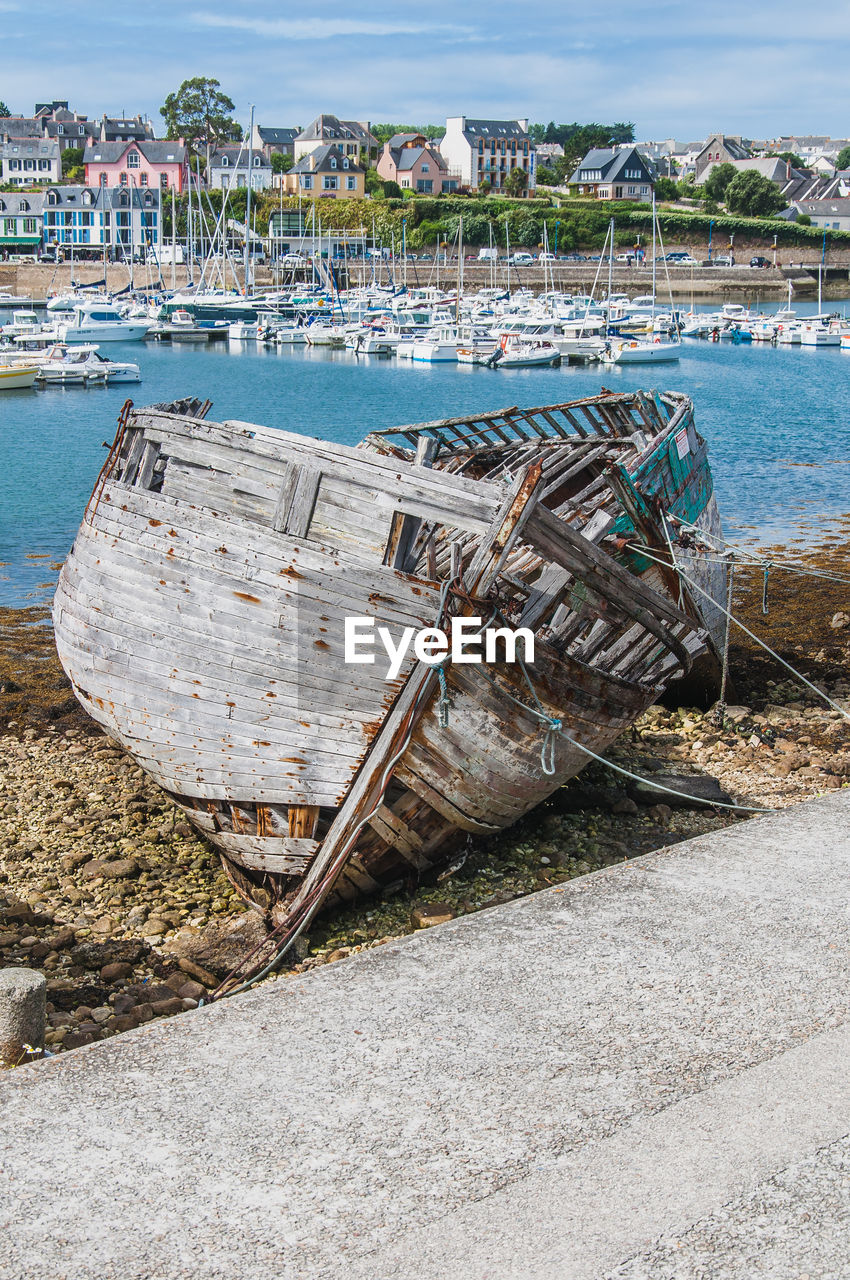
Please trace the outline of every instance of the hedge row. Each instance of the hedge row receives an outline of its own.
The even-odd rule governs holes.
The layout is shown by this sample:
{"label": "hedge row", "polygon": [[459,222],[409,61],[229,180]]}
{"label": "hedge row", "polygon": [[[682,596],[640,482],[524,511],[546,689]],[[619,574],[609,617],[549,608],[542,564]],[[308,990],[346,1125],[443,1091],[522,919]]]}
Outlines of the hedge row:
{"label": "hedge row", "polygon": [[[515,200],[499,197],[476,198],[450,195],[438,198],[316,201],[316,218],[323,226],[375,234],[379,243],[400,249],[404,230],[408,249],[415,251],[433,246],[439,239],[454,240],[462,217],[464,244],[471,248],[492,243],[504,250],[507,230],[510,246],[535,248],[543,243],[545,226],[550,247],[565,251],[602,247],[612,215],[615,219],[615,244],[632,244],[638,232],[646,242],[651,234],[651,212],[645,204],[571,199],[556,205],[551,199]],[[751,218],[662,207],[657,214],[664,239],[707,241],[711,222],[713,238],[737,234],[771,243],[774,234],[781,243],[821,243],[825,230],[775,218]],[[260,195],[256,205],[256,227],[259,234],[267,234],[270,215],[281,207],[280,198],[271,193]],[[229,206],[236,221],[244,217],[245,191],[231,193]],[[827,244],[850,244],[850,232],[826,230]],[[186,196],[177,201],[178,235],[186,232]],[[163,204],[164,235],[170,236],[171,201]],[[283,199],[282,209],[292,211],[300,208],[297,196]],[[221,203],[221,193],[210,192],[211,203],[217,214]],[[309,205],[302,201],[301,208],[309,212]]]}

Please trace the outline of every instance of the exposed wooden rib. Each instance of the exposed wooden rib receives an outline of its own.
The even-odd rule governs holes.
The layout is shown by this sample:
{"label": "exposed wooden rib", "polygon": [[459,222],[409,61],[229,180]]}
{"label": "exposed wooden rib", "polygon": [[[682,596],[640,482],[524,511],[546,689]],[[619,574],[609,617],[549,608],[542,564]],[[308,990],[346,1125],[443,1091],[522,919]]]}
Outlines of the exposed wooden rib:
{"label": "exposed wooden rib", "polygon": [[290,838],[305,837],[310,838],[314,836],[320,813],[320,807],[315,805],[304,805],[300,806],[290,805],[288,811],[288,822]]}
{"label": "exposed wooden rib", "polygon": [[386,805],[381,805],[369,819],[369,824],[384,841],[401,853],[403,857],[418,869],[425,870],[432,864],[423,854],[423,841],[411,828]]}

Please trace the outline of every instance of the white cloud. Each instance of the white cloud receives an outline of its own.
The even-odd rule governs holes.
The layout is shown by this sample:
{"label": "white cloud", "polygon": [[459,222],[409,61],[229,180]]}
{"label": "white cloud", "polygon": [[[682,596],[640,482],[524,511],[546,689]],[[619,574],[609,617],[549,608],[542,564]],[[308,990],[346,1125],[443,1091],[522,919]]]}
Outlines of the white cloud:
{"label": "white cloud", "polygon": [[413,22],[400,20],[391,16],[384,20],[363,20],[330,16],[326,18],[318,17],[268,19],[252,16],[219,15],[195,11],[190,16],[196,24],[209,28],[240,30],[258,36],[300,41],[352,36],[443,35],[465,39],[476,36],[475,28],[452,24],[431,22],[422,20]]}

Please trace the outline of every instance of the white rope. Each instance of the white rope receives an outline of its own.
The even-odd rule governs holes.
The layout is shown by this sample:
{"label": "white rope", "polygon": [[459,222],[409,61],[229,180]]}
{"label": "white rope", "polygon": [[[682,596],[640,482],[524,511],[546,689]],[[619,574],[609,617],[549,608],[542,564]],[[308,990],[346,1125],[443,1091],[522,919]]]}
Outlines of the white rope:
{"label": "white rope", "polygon": [[[668,512],[668,518],[683,528],[691,530],[706,542],[713,541],[720,546],[712,549],[731,551],[739,558],[745,558],[760,567],[766,563],[766,557],[736,544],[731,543],[720,535],[713,534]],[[789,572],[850,585],[850,578],[835,574],[828,573],[800,560],[777,559],[772,555],[769,562],[772,568],[781,568]]]}
{"label": "white rope", "polygon": [[777,653],[754,633],[729,610],[720,605],[711,594],[701,587],[674,561],[672,567],[668,562],[653,556],[643,544],[630,544],[631,548],[655,563],[668,568],[673,567],[686,583],[710,602],[773,658],[841,715],[845,719],[850,721],[850,714]]}
{"label": "white rope", "polygon": [[626,777],[662,792],[700,804],[736,811],[759,813],[773,812],[773,809],[710,800],[654,782],[650,779],[618,765],[595,752],[566,733],[559,718],[549,716],[543,708],[523,661],[518,658],[528,689],[537,706],[533,707],[519,699],[495,680],[485,668],[481,666],[481,673],[492,686],[522,709],[545,724],[546,729],[541,756],[542,771],[550,777],[555,771],[554,762],[554,737],[560,737],[595,761]]}

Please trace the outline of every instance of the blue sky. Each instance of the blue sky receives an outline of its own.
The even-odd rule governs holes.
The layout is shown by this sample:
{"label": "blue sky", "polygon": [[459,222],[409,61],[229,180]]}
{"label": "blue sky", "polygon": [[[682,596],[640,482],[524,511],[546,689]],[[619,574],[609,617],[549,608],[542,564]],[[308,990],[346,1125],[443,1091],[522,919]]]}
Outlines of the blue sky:
{"label": "blue sky", "polygon": [[193,75],[214,76],[236,104],[236,116],[246,124],[252,102],[260,124],[303,125],[321,111],[372,121],[437,123],[448,114],[524,116],[541,121],[635,120],[638,138],[700,138],[715,128],[759,138],[791,131],[850,135],[847,64],[850,47],[850,9],[845,0],[819,0],[818,5],[792,0],[715,0],[697,7],[677,0],[611,0],[605,4],[489,2],[364,3],[318,0],[303,4],[208,0],[147,0],[143,3],[70,2],[1,0],[0,97],[15,111],[30,113],[35,101],[62,98],[90,116],[142,111],[161,124],[158,109],[168,92]]}

